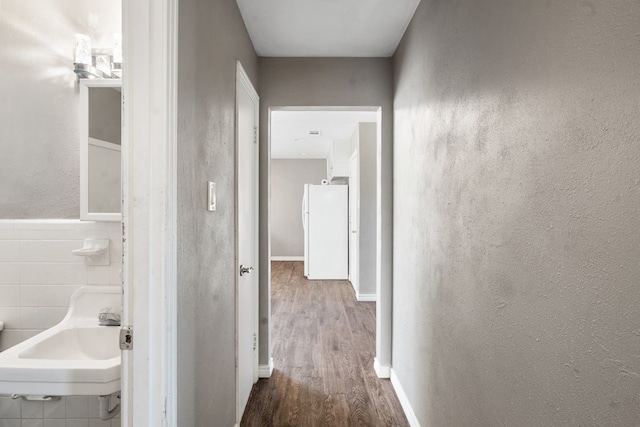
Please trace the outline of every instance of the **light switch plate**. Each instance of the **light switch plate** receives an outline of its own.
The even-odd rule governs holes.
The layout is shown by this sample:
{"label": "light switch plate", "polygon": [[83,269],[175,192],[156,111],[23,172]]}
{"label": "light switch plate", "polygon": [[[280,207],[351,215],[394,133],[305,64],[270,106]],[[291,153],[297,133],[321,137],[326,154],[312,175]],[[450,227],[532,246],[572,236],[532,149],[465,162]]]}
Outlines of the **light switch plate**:
{"label": "light switch plate", "polygon": [[208,181],[208,190],[207,207],[208,211],[215,211],[216,209],[216,183],[214,182]]}

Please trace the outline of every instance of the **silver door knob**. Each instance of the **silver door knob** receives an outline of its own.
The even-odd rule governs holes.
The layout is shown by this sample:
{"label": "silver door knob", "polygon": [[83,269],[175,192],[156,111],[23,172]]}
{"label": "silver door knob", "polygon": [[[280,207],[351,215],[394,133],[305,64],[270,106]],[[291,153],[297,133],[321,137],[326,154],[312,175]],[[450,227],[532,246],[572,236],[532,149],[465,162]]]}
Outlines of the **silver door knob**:
{"label": "silver door knob", "polygon": [[245,267],[242,265],[240,265],[240,276],[243,276],[244,274],[248,274],[252,272],[255,269],[252,267]]}

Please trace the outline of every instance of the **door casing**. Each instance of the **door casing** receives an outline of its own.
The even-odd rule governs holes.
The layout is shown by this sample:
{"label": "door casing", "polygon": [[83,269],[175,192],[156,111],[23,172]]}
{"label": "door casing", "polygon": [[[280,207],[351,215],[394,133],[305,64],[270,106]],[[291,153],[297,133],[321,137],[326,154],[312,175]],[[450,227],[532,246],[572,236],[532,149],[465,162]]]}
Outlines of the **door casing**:
{"label": "door casing", "polygon": [[122,1],[123,55],[122,174],[123,196],[123,312],[122,325],[133,327],[133,351],[122,351],[122,407],[121,418],[123,427],[160,426],[177,426],[177,251],[176,247],[177,225],[177,96],[178,0],[137,0],[133,2]]}
{"label": "door casing", "polygon": [[[388,265],[383,265],[391,248],[390,233],[390,225],[387,221],[388,207],[383,205],[382,198],[387,198],[388,193],[383,191],[383,187],[388,184],[388,176],[392,173],[386,161],[383,162],[382,133],[382,107],[378,106],[272,106],[267,109],[268,114],[267,121],[269,127],[267,133],[267,164],[266,171],[267,183],[262,183],[262,198],[270,201],[271,125],[271,112],[276,111],[374,111],[377,115],[377,129],[376,166],[377,174],[376,190],[377,196],[376,219],[376,354],[373,367],[378,378],[389,378],[391,365],[392,283],[383,276],[388,273],[387,269]],[[260,350],[263,355],[262,365],[259,366],[260,372],[266,373],[260,377],[269,377],[273,367],[271,335],[270,330],[271,324],[271,210],[268,202],[266,208],[267,223],[266,230],[262,230],[264,250],[260,262],[264,267],[262,272],[263,280],[261,284],[261,313],[262,321],[267,320],[266,331],[263,332]]]}
{"label": "door casing", "polygon": [[357,296],[359,293],[359,220],[360,214],[359,191],[359,150],[356,148],[349,161],[349,279]]}

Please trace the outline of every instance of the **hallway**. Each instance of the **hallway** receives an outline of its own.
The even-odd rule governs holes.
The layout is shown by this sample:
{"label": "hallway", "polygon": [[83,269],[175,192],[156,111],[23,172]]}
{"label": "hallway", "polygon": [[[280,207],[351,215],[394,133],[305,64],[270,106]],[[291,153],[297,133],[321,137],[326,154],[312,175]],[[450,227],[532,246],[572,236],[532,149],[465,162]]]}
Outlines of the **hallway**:
{"label": "hallway", "polygon": [[272,291],[273,353],[275,369],[271,378],[259,380],[252,392],[242,422],[242,426],[408,426],[399,402],[389,380],[377,378],[373,369],[373,360],[375,349],[375,303],[356,302],[350,284],[345,281],[309,281],[303,278],[303,262],[272,262]]}

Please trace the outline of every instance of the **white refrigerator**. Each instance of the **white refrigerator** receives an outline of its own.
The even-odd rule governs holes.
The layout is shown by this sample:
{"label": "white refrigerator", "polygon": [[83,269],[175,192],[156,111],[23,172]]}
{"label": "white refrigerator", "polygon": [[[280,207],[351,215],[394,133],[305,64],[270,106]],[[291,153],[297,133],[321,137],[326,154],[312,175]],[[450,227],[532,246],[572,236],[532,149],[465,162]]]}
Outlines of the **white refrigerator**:
{"label": "white refrigerator", "polygon": [[304,275],[310,280],[348,280],[348,185],[321,185],[305,184],[302,206],[302,217],[304,232]]}

